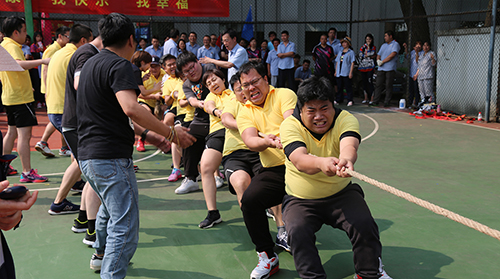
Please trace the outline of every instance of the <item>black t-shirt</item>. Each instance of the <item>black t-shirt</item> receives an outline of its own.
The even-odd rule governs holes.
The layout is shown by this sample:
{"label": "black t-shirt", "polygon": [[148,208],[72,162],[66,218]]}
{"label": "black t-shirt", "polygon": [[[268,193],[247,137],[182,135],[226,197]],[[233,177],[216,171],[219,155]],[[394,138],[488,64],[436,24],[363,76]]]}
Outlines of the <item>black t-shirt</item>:
{"label": "black t-shirt", "polygon": [[[183,86],[183,90],[186,96],[186,99],[189,100],[189,98],[195,97],[199,100],[204,100],[210,92],[208,88],[202,85],[202,79],[203,75],[206,71],[211,69],[215,69],[215,66],[212,64],[207,64],[202,66],[202,74],[200,78],[197,82],[193,82],[188,79],[184,82]],[[202,123],[209,124],[209,115],[201,108],[195,108],[195,115],[193,121],[195,123]]]}
{"label": "black t-shirt", "polygon": [[85,44],[76,50],[69,62],[67,70],[65,90],[65,95],[64,110],[62,118],[62,127],[72,129],[77,129],[76,99],[77,92],[74,87],[74,78],[76,72],[80,72],[84,65],[87,60],[91,57],[100,52],[94,45],[90,44]]}
{"label": "black t-shirt", "polygon": [[139,86],[143,85],[142,74],[142,72],[136,65],[132,64],[133,71],[136,82],[138,86]]}
{"label": "black t-shirt", "polygon": [[89,59],[81,71],[77,99],[78,131],[78,144],[79,160],[96,159],[132,158],[134,135],[132,122],[123,111],[116,97],[116,93],[123,90],[135,90],[138,96],[140,92],[134,77],[132,65],[129,61],[106,49]]}

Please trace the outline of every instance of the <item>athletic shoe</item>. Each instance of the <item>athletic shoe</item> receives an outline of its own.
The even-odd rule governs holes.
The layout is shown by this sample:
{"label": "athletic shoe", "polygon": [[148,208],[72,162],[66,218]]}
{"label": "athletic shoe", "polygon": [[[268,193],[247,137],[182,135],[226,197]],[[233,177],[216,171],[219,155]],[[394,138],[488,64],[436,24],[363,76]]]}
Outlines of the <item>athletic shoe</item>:
{"label": "athletic shoe", "polygon": [[176,194],[186,194],[190,192],[198,191],[199,190],[199,186],[198,183],[185,177],[181,184],[175,191]]}
{"label": "athletic shoe", "polygon": [[37,102],[36,108],[39,109],[41,109],[43,107],[41,102]]}
{"label": "athletic shoe", "polygon": [[50,149],[48,145],[48,143],[37,142],[35,146],[35,149],[44,155],[44,156],[49,157],[54,157],[55,155]]}
{"label": "athletic shoe", "polygon": [[274,212],[269,208],[267,209],[266,210],[266,214],[268,218],[272,218],[274,222],[275,220]]}
{"label": "athletic shoe", "polygon": [[96,234],[95,230],[91,235],[88,230],[87,228],[86,233],[86,235],[84,239],[81,241],[85,244],[92,247],[96,240]]}
{"label": "athletic shoe", "polygon": [[287,242],[288,242],[288,236],[286,232],[286,231],[281,234],[278,234],[276,238],[276,246],[280,247],[287,251],[287,252],[291,252],[290,246],[289,246]]}
{"label": "athletic shoe", "polygon": [[350,100],[347,105],[348,106],[352,106],[353,104],[352,100],[351,102]]}
{"label": "athletic shoe", "polygon": [[88,220],[87,220],[83,222],[79,221],[78,218],[75,218],[74,221],[74,223],[71,229],[73,232],[78,233],[82,233],[87,231],[88,227]]}
{"label": "athletic shoe", "polygon": [[362,103],[363,104],[365,104],[369,102],[367,100],[363,100]]}
{"label": "athletic shoe", "polygon": [[59,155],[62,156],[71,156],[71,152],[69,148],[67,147],[62,147],[59,151]]}
{"label": "athletic shoe", "polygon": [[216,188],[220,188],[223,187],[224,183],[224,179],[221,177],[217,176],[216,178],[215,176]]}
{"label": "athletic shoe", "polygon": [[29,174],[26,174],[22,173],[20,177],[20,182],[25,183],[40,183],[48,181],[48,178],[46,177],[41,176],[37,174],[37,170],[31,169]]}
{"label": "athletic shoe", "polygon": [[7,176],[10,176],[18,174],[18,171],[15,169],[10,165],[9,166],[7,172]]}
{"label": "athletic shoe", "polygon": [[171,171],[173,172],[169,175],[168,180],[170,182],[174,182],[181,178],[182,176],[181,171],[178,169],[174,170]]}
{"label": "athletic shoe", "polygon": [[84,186],[86,182],[82,180],[80,180],[76,182],[75,183],[70,190],[75,192],[82,193],[83,191]]}
{"label": "athletic shoe", "polygon": [[90,269],[97,271],[100,271],[101,269],[102,262],[103,258],[102,256],[99,256],[95,253],[94,253],[91,258],[90,263]]}
{"label": "athletic shoe", "polygon": [[144,146],[145,142],[140,139],[138,139],[137,143],[136,148],[138,152],[145,152],[146,150]]}
{"label": "athletic shoe", "polygon": [[340,104],[336,101],[334,101],[334,105],[338,105]]}
{"label": "athletic shoe", "polygon": [[53,215],[57,215],[74,213],[78,213],[80,209],[80,206],[74,204],[66,199],[65,199],[59,204],[54,204],[53,202],[48,212],[49,214]]}
{"label": "athletic shoe", "polygon": [[196,182],[201,182],[202,180],[201,174],[199,174],[196,178]]}
{"label": "athletic shoe", "polygon": [[[381,276],[381,277],[378,278],[380,279],[393,279],[384,271],[386,270],[383,270]],[[354,279],[363,279],[362,277],[357,274],[355,274],[354,277]]]}
{"label": "athletic shoe", "polygon": [[199,224],[199,227],[203,229],[206,229],[210,228],[216,224],[218,224],[222,222],[222,220],[220,214],[218,210],[212,210],[214,211],[209,211],[206,218]]}
{"label": "athletic shoe", "polygon": [[270,260],[266,252],[260,252],[262,253],[258,253],[259,259],[258,265],[254,268],[251,274],[250,278],[253,279],[264,279],[268,278],[272,275],[279,271],[279,261],[278,256],[275,252],[273,257]]}
{"label": "athletic shoe", "polygon": [[134,172],[136,173],[140,168],[136,165],[132,166],[134,167]]}

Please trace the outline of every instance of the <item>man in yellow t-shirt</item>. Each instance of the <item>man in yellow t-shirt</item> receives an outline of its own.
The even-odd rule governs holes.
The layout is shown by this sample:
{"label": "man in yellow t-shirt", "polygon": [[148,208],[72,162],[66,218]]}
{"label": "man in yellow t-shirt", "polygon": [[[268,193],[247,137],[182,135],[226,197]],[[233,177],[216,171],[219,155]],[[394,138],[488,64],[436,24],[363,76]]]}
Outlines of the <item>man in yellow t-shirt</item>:
{"label": "man in yellow t-shirt", "polygon": [[[9,16],[3,22],[2,27],[2,31],[5,35],[3,42],[1,44],[7,51],[25,71],[20,72],[6,71],[0,71],[0,78],[3,87],[2,98],[2,102],[6,110],[8,121],[8,130],[3,141],[3,154],[11,154],[16,138],[19,136],[17,143],[17,150],[22,164],[23,172],[20,179],[21,182],[44,182],[48,180],[47,178],[37,174],[36,170],[31,168],[30,155],[30,147],[29,143],[31,138],[32,126],[38,125],[33,106],[34,99],[30,76],[28,70],[37,67],[42,64],[47,64],[51,59],[42,59],[26,61],[20,46],[25,42],[27,34],[25,20],[16,16]],[[17,172],[13,168],[9,168],[8,174],[16,174]]]}
{"label": "man in yellow t-shirt", "polygon": [[[93,40],[92,30],[87,26],[79,24],[75,24],[71,29],[69,37],[69,43],[64,47],[53,55],[49,64],[47,73],[46,96],[46,100],[48,117],[53,126],[62,134],[62,118],[64,110],[66,82],[68,65],[72,56],[78,48]],[[65,172],[57,195],[48,212],[52,215],[75,213],[79,212],[79,206],[74,204],[66,199],[71,188],[80,178],[81,173],[76,161],[73,161]],[[69,150],[65,141],[65,148]]]}
{"label": "man in yellow t-shirt", "polygon": [[[241,86],[248,101],[238,114],[237,125],[243,140],[250,150],[259,152],[261,162],[263,167],[259,173],[253,177],[241,200],[241,208],[247,229],[259,255],[259,262],[256,268],[251,272],[251,278],[266,278],[279,270],[279,262],[277,254],[273,250],[275,244],[269,231],[269,226],[266,214],[266,209],[281,204],[285,191],[285,157],[280,140],[279,128],[284,119],[291,115],[296,104],[296,96],[293,91],[283,88],[275,88],[269,85],[267,78],[267,70],[263,64],[255,61],[249,61],[241,66],[239,71]],[[289,250],[284,226],[279,226],[276,245]]]}
{"label": "man in yellow t-shirt", "polygon": [[[69,41],[70,28],[66,26],[62,26],[57,29],[55,33],[56,41],[45,50],[42,57],[43,59],[48,58],[52,58],[53,55],[67,44]],[[47,142],[50,137],[56,130],[54,126],[49,122],[46,126],[45,130],[40,141],[35,144],[35,149],[47,157],[53,157],[55,156],[49,147]],[[46,94],[46,82],[48,65],[42,65],[41,72],[42,77],[41,82],[40,90],[42,94]],[[63,148],[65,146],[65,142],[63,137],[61,135],[61,140]],[[66,154],[65,151],[66,149],[61,148],[60,153],[61,155]],[[42,104],[38,103],[37,105],[40,109],[41,105]],[[67,154],[68,152],[70,155],[69,148]]]}
{"label": "man in yellow t-shirt", "polygon": [[391,279],[382,268],[381,257],[381,245],[377,226],[364,199],[364,195],[360,186],[352,182],[345,169],[355,170],[353,166],[357,158],[357,150],[361,139],[358,120],[346,111],[334,107],[333,88],[327,77],[314,77],[302,82],[297,94],[297,106],[292,116],[283,121],[280,130],[284,150],[287,157],[285,179],[287,195],[283,198],[283,216],[296,268],[301,278],[327,278],[316,247],[316,233],[324,223],[345,231],[352,243],[356,279],[367,278],[376,278]]}

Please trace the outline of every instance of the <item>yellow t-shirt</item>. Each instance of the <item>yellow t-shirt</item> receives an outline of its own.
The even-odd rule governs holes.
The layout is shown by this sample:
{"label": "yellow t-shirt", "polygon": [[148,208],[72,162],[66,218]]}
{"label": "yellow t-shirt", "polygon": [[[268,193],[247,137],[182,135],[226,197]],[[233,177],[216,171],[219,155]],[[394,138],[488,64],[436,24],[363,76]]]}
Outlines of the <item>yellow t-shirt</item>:
{"label": "yellow t-shirt", "polygon": [[[193,120],[194,118],[195,112],[195,108],[188,104],[187,106],[183,107],[179,106],[177,111],[177,115],[181,115],[185,114],[184,122],[189,122]],[[183,90],[183,83],[179,83],[181,84],[177,84],[176,88],[173,90],[178,92],[178,100],[186,100],[186,96]]]}
{"label": "yellow t-shirt", "polygon": [[[235,151],[245,149],[243,150],[248,150],[248,148],[243,141],[240,134],[238,130],[230,129],[226,129],[223,153],[223,156],[226,156],[230,154]],[[243,104],[234,97],[232,99],[225,103],[223,113],[228,113],[232,115],[236,120],[239,113],[242,108],[243,108]]]}
{"label": "yellow t-shirt", "polygon": [[[295,114],[283,121],[280,130],[282,143],[284,148],[290,144],[297,142],[305,144],[308,153],[315,156],[322,157],[334,157],[338,158],[341,138],[346,133],[357,134],[359,137],[359,124],[357,119],[347,111],[336,109],[336,118],[333,127],[318,140],[300,121]],[[337,193],[346,187],[352,178],[343,178],[336,176],[328,176],[322,172],[311,175],[299,171],[288,158],[285,164],[286,168],[285,179],[287,194],[304,199],[318,199],[328,197]]]}
{"label": "yellow t-shirt", "polygon": [[[229,102],[233,97],[234,99],[234,94],[232,90],[228,89],[226,89],[219,95],[217,95],[213,93],[209,93],[206,98],[204,102],[212,101],[215,103],[215,107],[220,110],[223,111],[224,109],[225,103]],[[221,119],[212,115],[212,112],[207,112],[210,116],[210,128],[209,133],[212,133],[225,128],[221,121]]]}
{"label": "yellow t-shirt", "polygon": [[[143,81],[144,88],[147,90],[152,89],[156,83],[162,82],[162,80],[163,76],[167,73],[162,69],[159,71],[161,72],[157,80],[153,75],[150,75],[149,79]],[[156,99],[146,99],[138,98],[138,100],[147,104],[151,107],[154,108],[156,104]],[[149,70],[145,72],[143,72],[142,76],[146,75],[149,71]],[[156,93],[151,93],[154,94]]]}
{"label": "yellow t-shirt", "polygon": [[[253,104],[249,101],[246,102],[244,106],[240,111],[237,119],[237,123],[240,134],[242,134],[246,128],[255,128],[260,132],[266,134],[273,134],[280,137],[280,126],[284,119],[283,114],[287,111],[295,108],[297,98],[295,93],[291,90],[284,88],[275,88],[270,85],[270,90],[267,96],[263,107],[262,108]],[[285,156],[282,149],[268,148],[260,153],[260,159],[263,166],[267,168],[283,165],[285,162]]]}
{"label": "yellow t-shirt", "polygon": [[[0,71],[0,78],[3,87],[2,100],[3,105],[9,106],[30,103],[34,101],[34,96],[29,71],[25,70],[20,72],[14,71]],[[6,36],[1,44],[14,59],[24,61],[25,57],[20,44]]]}
{"label": "yellow t-shirt", "polygon": [[74,44],[69,43],[63,48],[54,54],[48,66],[46,91],[46,96],[47,114],[63,114],[64,108],[65,91],[66,79],[67,68],[70,60],[77,48]]}
{"label": "yellow t-shirt", "polygon": [[172,94],[176,91],[175,89],[178,83],[182,84],[183,83],[182,79],[170,76],[164,83],[162,87],[162,97],[165,99],[166,96],[171,96],[172,99],[173,97],[173,102],[171,108],[172,109],[178,107],[178,99]]}
{"label": "yellow t-shirt", "polygon": [[[56,41],[46,49],[43,53],[42,59],[51,58],[55,53],[61,49],[61,47],[57,41]],[[46,86],[45,82],[43,78],[43,74],[42,73],[41,83],[41,93],[45,94],[46,92]],[[42,65],[41,70],[43,71],[42,72],[46,70],[48,66],[43,64]]]}

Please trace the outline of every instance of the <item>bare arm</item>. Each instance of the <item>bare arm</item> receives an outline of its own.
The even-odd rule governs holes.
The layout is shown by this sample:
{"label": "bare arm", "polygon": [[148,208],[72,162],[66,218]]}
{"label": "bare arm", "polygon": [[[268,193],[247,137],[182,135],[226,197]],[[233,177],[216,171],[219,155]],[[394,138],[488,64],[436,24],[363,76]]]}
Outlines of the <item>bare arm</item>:
{"label": "bare arm", "polygon": [[[220,117],[222,112],[218,109],[217,109],[214,101],[208,101],[204,102],[204,109],[207,113],[216,117]],[[214,112],[214,114],[211,113]]]}
{"label": "bare arm", "polygon": [[27,70],[38,67],[39,65],[43,64],[48,65],[50,61],[50,58],[45,58],[47,59],[28,60],[16,60],[16,61],[23,69]]}
{"label": "bare arm", "polygon": [[396,52],[393,52],[385,58],[385,59],[381,62],[386,63],[393,59],[397,54]]}
{"label": "bare arm", "polygon": [[223,61],[214,59],[208,57],[204,57],[204,58],[199,59],[200,63],[206,64],[210,64],[211,63],[215,65],[220,67],[229,69],[235,66],[232,62],[227,61]]}
{"label": "bare arm", "polygon": [[179,102],[179,106],[184,108],[185,107],[189,105],[189,104],[188,100],[184,99],[180,99]]}
{"label": "bare arm", "polygon": [[237,122],[233,115],[230,113],[226,113],[228,112],[221,114],[221,121],[224,126],[229,129],[236,130],[238,129]]}
{"label": "bare arm", "polygon": [[243,141],[251,151],[261,152],[269,148],[282,148],[281,142],[280,138],[274,135],[265,135],[264,137],[260,137],[257,129],[252,127],[244,130],[241,134]]}
{"label": "bare arm", "polygon": [[204,101],[196,99],[195,97],[192,97],[188,98],[188,101],[191,106],[195,108],[199,108],[204,109]]}
{"label": "bare arm", "polygon": [[276,55],[280,58],[292,57],[295,56],[295,52],[291,51],[289,52],[283,53],[279,53]]}

